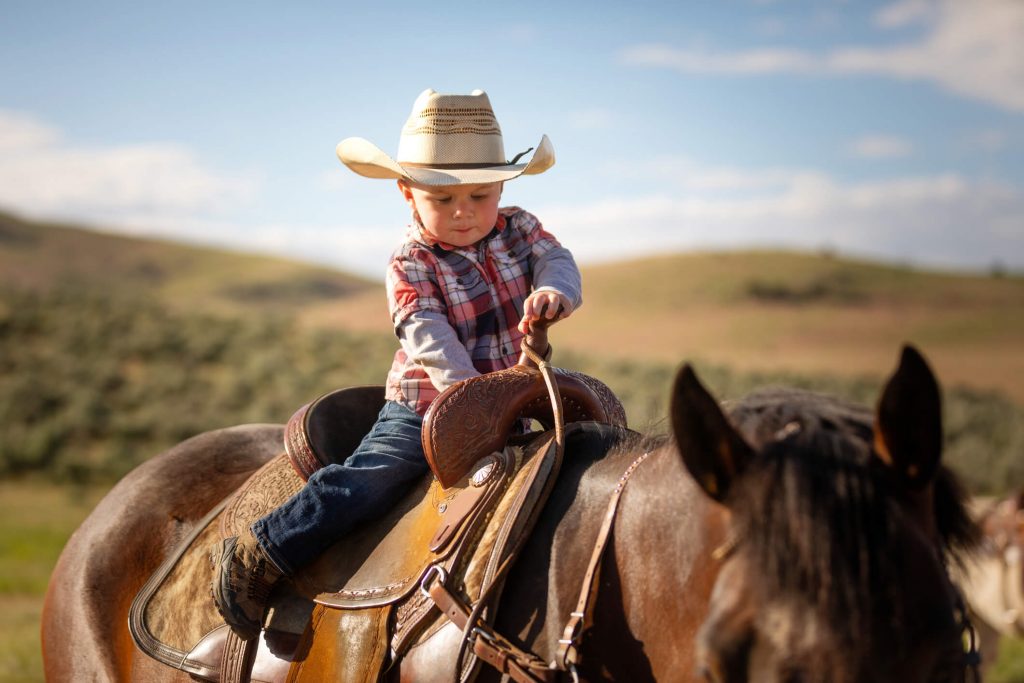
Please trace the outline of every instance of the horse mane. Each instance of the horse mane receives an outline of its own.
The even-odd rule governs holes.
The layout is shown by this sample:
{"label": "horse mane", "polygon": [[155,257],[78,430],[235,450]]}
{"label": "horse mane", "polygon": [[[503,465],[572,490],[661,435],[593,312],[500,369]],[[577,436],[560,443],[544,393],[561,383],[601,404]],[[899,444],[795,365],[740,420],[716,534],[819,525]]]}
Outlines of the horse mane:
{"label": "horse mane", "polygon": [[[884,467],[872,455],[872,412],[834,397],[793,389],[761,390],[725,407],[734,423],[759,453],[729,492],[737,539],[758,569],[752,577],[762,595],[808,602],[823,622],[832,625],[839,643],[846,646],[865,641],[865,634],[891,639],[899,647],[901,572],[896,531],[901,512],[894,487]],[[941,467],[934,484],[936,522],[949,561],[959,562],[976,543],[980,534],[966,511],[964,490],[951,470]]]}

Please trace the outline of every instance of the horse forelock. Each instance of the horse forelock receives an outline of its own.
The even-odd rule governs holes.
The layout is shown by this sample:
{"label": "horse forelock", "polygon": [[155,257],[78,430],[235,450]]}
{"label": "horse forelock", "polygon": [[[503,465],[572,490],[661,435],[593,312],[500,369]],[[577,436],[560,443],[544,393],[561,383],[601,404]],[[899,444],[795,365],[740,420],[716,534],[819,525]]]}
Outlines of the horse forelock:
{"label": "horse forelock", "polygon": [[895,622],[899,596],[893,594],[900,573],[894,562],[894,535],[883,485],[870,469],[856,462],[859,451],[847,440],[819,438],[813,448],[798,437],[767,446],[738,483],[730,498],[744,503],[731,505],[739,546],[757,569],[748,575],[758,595],[814,612],[821,623],[833,625],[833,638],[847,647],[864,640],[865,634],[878,634],[878,627]]}
{"label": "horse forelock", "polygon": [[805,433],[835,433],[851,440],[871,444],[873,415],[866,407],[846,401],[837,397],[793,388],[781,387],[758,390],[736,401],[726,402],[725,407],[733,423],[753,447],[758,450],[777,440],[781,432],[795,423]]}

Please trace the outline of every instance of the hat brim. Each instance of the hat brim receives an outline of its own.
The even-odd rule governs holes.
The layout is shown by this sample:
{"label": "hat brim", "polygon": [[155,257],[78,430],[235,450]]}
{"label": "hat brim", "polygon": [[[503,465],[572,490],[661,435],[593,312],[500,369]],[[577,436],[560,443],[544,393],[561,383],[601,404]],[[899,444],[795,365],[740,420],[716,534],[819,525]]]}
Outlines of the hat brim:
{"label": "hat brim", "polygon": [[556,162],[553,147],[547,136],[543,135],[529,162],[481,168],[450,169],[404,165],[396,161],[374,144],[362,138],[346,138],[335,147],[338,158],[355,173],[371,178],[386,179],[402,179],[428,186],[437,186],[499,182],[513,179],[521,175],[536,175],[549,169]]}

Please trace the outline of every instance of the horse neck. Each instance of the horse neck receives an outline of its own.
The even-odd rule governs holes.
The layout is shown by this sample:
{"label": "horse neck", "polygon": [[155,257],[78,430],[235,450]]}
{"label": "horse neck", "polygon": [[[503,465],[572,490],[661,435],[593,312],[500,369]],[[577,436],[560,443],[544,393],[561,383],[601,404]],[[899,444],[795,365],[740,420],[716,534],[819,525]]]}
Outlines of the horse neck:
{"label": "horse neck", "polygon": [[664,446],[651,453],[626,482],[607,555],[603,563],[600,590],[594,607],[591,648],[595,653],[613,650],[638,661],[644,670],[620,671],[633,681],[647,676],[666,681],[681,672],[695,670],[693,646],[697,630],[704,619],[719,565],[711,555],[726,539],[725,509],[711,503],[692,481],[673,445]]}

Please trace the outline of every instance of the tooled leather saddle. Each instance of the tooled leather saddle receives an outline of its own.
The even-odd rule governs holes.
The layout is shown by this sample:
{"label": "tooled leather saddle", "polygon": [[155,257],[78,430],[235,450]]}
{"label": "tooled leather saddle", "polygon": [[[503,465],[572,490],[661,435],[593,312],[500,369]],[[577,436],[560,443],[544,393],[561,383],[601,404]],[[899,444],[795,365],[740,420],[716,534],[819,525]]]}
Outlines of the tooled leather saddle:
{"label": "tooled leather saddle", "polygon": [[[415,590],[433,572],[444,572],[469,603],[478,598],[494,569],[531,530],[557,469],[552,436],[508,437],[515,422],[526,417],[550,426],[550,399],[537,368],[520,365],[466,381],[444,392],[432,405],[424,422],[423,443],[433,475],[419,484],[386,516],[350,534],[294,580],[280,582],[272,597],[266,628],[257,642],[243,643],[222,623],[210,600],[187,599],[183,610],[181,595],[195,595],[195,586],[208,587],[213,574],[206,560],[207,548],[220,538],[236,535],[296,492],[312,472],[329,463],[344,461],[371,427],[384,401],[383,386],[352,387],[329,393],[297,410],[285,429],[285,453],[270,461],[203,521],[142,589],[130,609],[130,628],[135,641],[144,652],[169,665],[206,680],[296,681],[310,673],[340,681],[375,680],[382,670],[416,642],[438,629],[439,612],[425,592]],[[603,383],[577,372],[555,370],[567,421],[592,420],[625,426],[625,415],[620,403]],[[322,636],[344,632],[344,638]]]}

